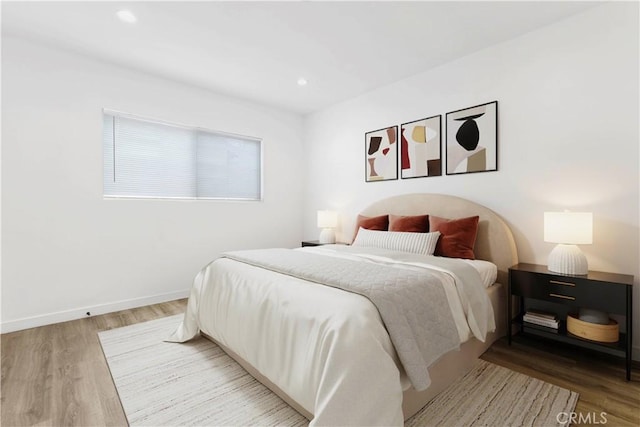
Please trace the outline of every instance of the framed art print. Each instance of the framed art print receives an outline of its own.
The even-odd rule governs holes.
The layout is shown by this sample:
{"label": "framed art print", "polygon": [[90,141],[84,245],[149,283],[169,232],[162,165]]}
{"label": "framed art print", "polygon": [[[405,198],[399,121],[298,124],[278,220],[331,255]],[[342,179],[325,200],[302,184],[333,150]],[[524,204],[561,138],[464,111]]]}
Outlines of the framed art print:
{"label": "framed art print", "polygon": [[446,114],[446,175],[471,173],[478,172],[497,171],[497,144],[498,140],[497,129],[497,119],[498,105],[496,101],[451,112]]}
{"label": "framed art print", "polygon": [[398,177],[398,161],[397,126],[394,126],[365,133],[365,170],[366,172],[365,181],[368,182],[390,180],[396,180]]}
{"label": "framed art print", "polygon": [[438,115],[432,117],[402,124],[400,133],[401,139],[401,179],[434,176],[442,176],[441,135],[441,124],[442,116]]}

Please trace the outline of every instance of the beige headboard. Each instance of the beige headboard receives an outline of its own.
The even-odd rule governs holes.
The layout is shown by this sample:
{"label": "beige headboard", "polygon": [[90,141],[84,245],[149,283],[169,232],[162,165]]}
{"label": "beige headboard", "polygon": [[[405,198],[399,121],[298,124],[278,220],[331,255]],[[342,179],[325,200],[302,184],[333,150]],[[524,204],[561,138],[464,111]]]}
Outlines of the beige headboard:
{"label": "beige headboard", "polygon": [[504,221],[493,211],[483,206],[459,197],[438,194],[418,193],[391,197],[376,202],[364,209],[361,214],[365,216],[375,216],[387,214],[402,215],[419,215],[430,214],[451,219],[479,215],[479,226],[476,244],[474,250],[476,258],[490,261],[498,266],[498,283],[507,284],[508,268],[518,263],[518,257],[515,242],[511,231]]}

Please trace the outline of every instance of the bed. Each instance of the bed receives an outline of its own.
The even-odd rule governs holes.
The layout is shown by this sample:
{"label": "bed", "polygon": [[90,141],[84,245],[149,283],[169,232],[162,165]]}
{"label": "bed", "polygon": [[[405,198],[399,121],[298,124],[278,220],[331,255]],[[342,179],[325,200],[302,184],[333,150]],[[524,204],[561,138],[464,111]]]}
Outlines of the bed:
{"label": "bed", "polygon": [[[200,334],[215,342],[254,376],[311,421],[310,425],[400,425],[456,379],[473,368],[478,358],[498,338],[506,334],[506,283],[508,267],[517,263],[517,253],[511,231],[499,216],[487,208],[467,200],[451,196],[434,194],[408,194],[380,200],[360,212],[368,217],[390,214],[408,216],[427,214],[447,218],[479,217],[476,243],[473,250],[477,259],[491,262],[495,267],[495,283],[486,283],[480,288],[462,284],[461,277],[482,277],[478,267],[430,257],[420,257],[371,248],[340,246],[228,254],[210,263],[196,276],[183,322],[168,341],[184,342]],[[388,302],[389,298],[421,284],[404,284],[409,280],[422,280],[423,275],[442,284],[439,298],[448,302],[452,321],[439,309],[445,305],[434,296],[423,299],[398,296],[400,302]],[[447,338],[432,339],[427,346],[422,335],[408,339],[402,332],[412,328],[393,316],[416,310],[415,321],[422,322],[425,315],[438,325],[421,329],[417,333],[429,333],[433,336],[456,335],[457,345]],[[364,286],[376,276],[390,283],[398,276],[404,285],[394,287],[382,297],[339,288],[342,282],[364,282]],[[399,303],[433,305],[427,310],[395,309]],[[270,261],[286,259],[280,266],[271,266]],[[336,282],[326,286],[315,283],[323,280]],[[294,267],[299,260],[301,269],[290,271]],[[463,296],[461,289],[467,289],[471,294]],[[460,303],[452,303],[456,292]]]}

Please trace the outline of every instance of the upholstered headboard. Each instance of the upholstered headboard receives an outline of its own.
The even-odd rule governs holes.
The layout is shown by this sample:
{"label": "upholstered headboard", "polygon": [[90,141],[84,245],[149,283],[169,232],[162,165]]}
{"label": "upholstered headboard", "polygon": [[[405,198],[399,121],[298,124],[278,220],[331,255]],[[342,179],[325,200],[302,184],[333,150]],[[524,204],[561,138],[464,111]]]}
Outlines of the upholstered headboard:
{"label": "upholstered headboard", "polygon": [[363,210],[360,215],[369,216],[375,216],[387,214],[402,215],[408,216],[430,214],[451,219],[479,215],[478,233],[474,251],[476,258],[490,261],[497,265],[498,269],[497,283],[507,284],[508,268],[518,263],[518,257],[515,242],[511,231],[505,222],[493,211],[483,206],[465,199],[453,196],[437,194],[419,193],[401,195],[383,199],[374,203]]}

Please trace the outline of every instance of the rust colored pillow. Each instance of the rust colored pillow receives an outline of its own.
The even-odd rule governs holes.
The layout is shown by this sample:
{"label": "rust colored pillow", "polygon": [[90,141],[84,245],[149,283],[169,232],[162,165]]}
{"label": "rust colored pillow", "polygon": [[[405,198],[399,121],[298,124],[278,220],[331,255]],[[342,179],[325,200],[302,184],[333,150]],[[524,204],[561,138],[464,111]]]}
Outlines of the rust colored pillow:
{"label": "rust colored pillow", "polygon": [[439,231],[441,235],[436,246],[435,255],[454,258],[476,259],[473,251],[477,235],[479,216],[470,217],[450,220],[434,216],[429,216],[430,232]]}
{"label": "rust colored pillow", "polygon": [[408,232],[425,233],[429,231],[429,215],[411,216],[405,216],[389,215],[389,231],[402,232]]}
{"label": "rust colored pillow", "polygon": [[360,227],[371,230],[386,231],[388,230],[389,220],[389,216],[385,215],[374,217],[367,217],[360,215],[358,215],[356,227],[354,235],[352,241],[354,240]]}

